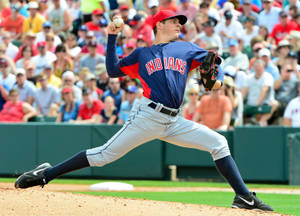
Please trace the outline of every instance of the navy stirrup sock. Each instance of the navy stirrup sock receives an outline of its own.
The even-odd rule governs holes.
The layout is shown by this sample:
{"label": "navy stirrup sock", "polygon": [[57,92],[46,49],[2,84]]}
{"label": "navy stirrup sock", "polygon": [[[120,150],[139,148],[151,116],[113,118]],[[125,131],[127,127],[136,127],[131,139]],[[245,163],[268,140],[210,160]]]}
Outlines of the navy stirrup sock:
{"label": "navy stirrup sock", "polygon": [[235,163],[231,155],[230,155],[223,158],[216,160],[215,163],[218,170],[224,177],[228,182],[234,190],[236,194],[239,194],[244,195],[249,193],[249,191],[246,186],[243,180]]}
{"label": "navy stirrup sock", "polygon": [[57,177],[64,174],[72,171],[90,166],[86,156],[86,150],[80,152],[72,157],[53,167],[46,170],[45,173],[46,181],[47,183]]}

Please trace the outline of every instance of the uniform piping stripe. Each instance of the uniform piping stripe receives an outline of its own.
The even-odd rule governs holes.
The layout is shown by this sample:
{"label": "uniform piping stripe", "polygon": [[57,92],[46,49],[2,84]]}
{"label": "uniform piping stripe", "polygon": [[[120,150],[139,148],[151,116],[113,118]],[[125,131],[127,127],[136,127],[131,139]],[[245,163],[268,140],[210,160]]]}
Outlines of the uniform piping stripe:
{"label": "uniform piping stripe", "polygon": [[85,154],[88,156],[93,156],[99,154],[103,153],[101,152],[105,150],[118,138],[124,131],[131,123],[129,123],[119,131],[117,136],[112,140],[110,142],[105,148],[96,153],[90,154]]}

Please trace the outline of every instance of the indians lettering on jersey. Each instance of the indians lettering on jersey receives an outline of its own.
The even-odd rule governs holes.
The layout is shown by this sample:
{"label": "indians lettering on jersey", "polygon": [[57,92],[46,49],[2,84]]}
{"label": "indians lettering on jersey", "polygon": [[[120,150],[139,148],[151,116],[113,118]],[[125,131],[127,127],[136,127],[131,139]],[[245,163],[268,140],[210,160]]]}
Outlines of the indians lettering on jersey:
{"label": "indians lettering on jersey", "polygon": [[178,58],[170,57],[164,57],[163,63],[162,63],[160,58],[157,58],[153,60],[148,61],[145,65],[146,68],[149,75],[153,74],[154,72],[162,70],[163,68],[166,69],[170,69],[176,71],[177,71],[183,75],[184,74],[187,63],[183,60]]}

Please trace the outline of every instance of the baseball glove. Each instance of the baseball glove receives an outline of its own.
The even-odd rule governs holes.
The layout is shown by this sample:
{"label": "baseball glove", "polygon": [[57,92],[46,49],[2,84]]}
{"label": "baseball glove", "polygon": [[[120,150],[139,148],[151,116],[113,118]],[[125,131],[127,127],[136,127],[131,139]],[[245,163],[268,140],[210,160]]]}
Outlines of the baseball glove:
{"label": "baseball glove", "polygon": [[207,91],[213,90],[212,89],[214,85],[217,80],[216,79],[218,75],[219,71],[218,70],[218,66],[221,62],[220,56],[219,58],[216,52],[209,51],[201,65],[199,66],[198,71],[198,83],[203,85]]}

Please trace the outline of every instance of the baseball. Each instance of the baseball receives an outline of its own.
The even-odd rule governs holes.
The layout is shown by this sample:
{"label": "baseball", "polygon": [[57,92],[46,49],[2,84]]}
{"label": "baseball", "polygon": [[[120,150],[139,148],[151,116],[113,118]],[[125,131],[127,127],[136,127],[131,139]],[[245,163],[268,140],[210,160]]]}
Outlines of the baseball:
{"label": "baseball", "polygon": [[117,17],[117,18],[113,20],[114,25],[118,28],[121,27],[122,24],[124,23],[122,18],[121,17]]}

